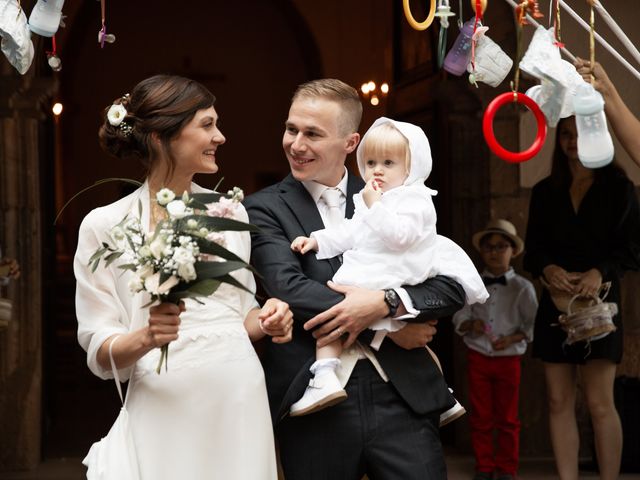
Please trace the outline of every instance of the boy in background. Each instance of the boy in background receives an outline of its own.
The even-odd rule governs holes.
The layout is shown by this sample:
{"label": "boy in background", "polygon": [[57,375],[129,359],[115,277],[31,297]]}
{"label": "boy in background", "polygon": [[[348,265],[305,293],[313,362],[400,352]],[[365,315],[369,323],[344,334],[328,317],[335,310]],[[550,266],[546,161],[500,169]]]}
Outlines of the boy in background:
{"label": "boy in background", "polygon": [[[524,243],[518,236],[513,224],[503,219],[495,219],[490,221],[485,229],[472,236],[472,244],[480,252],[484,265],[482,277],[491,297],[483,304],[467,305],[453,316],[456,332],[462,336],[468,351],[468,370],[471,436],[476,462],[474,480],[491,480],[495,471],[499,480],[515,479],[518,466],[520,423],[518,417],[519,390],[521,371],[521,359],[533,337],[533,326],[538,303],[535,291],[531,282],[516,273],[510,265],[511,260],[523,251]],[[497,448],[494,448],[493,431],[497,429]]]}

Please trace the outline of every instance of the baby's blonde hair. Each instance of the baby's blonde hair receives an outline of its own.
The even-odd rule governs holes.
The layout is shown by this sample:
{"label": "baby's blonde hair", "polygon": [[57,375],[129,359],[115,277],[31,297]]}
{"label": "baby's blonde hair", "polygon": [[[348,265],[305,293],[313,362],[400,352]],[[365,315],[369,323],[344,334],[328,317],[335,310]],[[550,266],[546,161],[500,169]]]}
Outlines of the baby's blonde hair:
{"label": "baby's blonde hair", "polygon": [[409,143],[406,137],[391,123],[385,123],[376,127],[366,134],[362,147],[362,157],[366,163],[366,159],[373,156],[378,157],[385,157],[389,159],[396,160],[404,158],[407,173],[410,173],[411,157]]}

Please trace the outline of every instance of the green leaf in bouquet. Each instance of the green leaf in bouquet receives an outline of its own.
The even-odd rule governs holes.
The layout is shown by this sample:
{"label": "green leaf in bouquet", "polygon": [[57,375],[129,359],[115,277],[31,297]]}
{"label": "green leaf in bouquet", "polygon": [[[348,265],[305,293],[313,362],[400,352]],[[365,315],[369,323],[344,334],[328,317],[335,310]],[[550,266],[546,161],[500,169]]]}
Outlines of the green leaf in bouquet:
{"label": "green leaf in bouquet", "polygon": [[132,251],[137,251],[136,246],[135,246],[131,237],[129,234],[125,234],[125,238],[126,238],[128,244]]}
{"label": "green leaf in bouquet", "polygon": [[122,264],[117,267],[123,270],[127,270],[131,271],[135,273],[137,270],[137,266],[134,264]]}
{"label": "green leaf in bouquet", "polygon": [[90,264],[97,260],[98,260],[102,257],[105,252],[109,250],[109,245],[104,243],[103,242],[103,247],[100,248],[92,255],[88,261],[88,264]]}
{"label": "green leaf in bouquet", "polygon": [[124,253],[124,251],[115,251],[104,257],[105,265],[105,267],[108,267],[112,262],[121,257]]}
{"label": "green leaf in bouquet", "polygon": [[213,294],[217,290],[221,283],[218,279],[206,279],[197,281],[189,285],[187,289],[182,292],[176,292],[182,294],[190,294],[196,295],[200,297],[207,297]]}
{"label": "green leaf in bouquet", "polygon": [[237,261],[228,261],[224,262],[196,262],[195,267],[197,278],[204,279],[217,279],[233,271],[248,267],[247,262]]}
{"label": "green leaf in bouquet", "polygon": [[221,177],[213,189],[215,191],[213,192],[218,192],[219,188],[222,183],[224,179],[224,177]]}
{"label": "green leaf in bouquet", "polygon": [[183,291],[173,295],[174,294],[168,296],[170,297],[168,298],[176,300],[174,301],[178,303],[181,301],[185,298],[190,298],[201,305],[205,305],[205,303],[199,299],[202,297],[198,294],[191,294],[191,293],[187,291]]}
{"label": "green leaf in bouquet", "polygon": [[97,258],[91,265],[91,272],[94,273],[99,265],[100,259],[101,258]]}
{"label": "green leaf in bouquet", "polygon": [[179,220],[179,230],[185,230],[187,221],[191,219],[198,221],[201,227],[205,227],[210,230],[219,231],[244,231],[257,232],[261,231],[258,227],[249,223],[231,219],[219,217],[213,217],[205,215],[189,215]]}
{"label": "green leaf in bouquet", "polygon": [[[240,257],[235,254],[219,244],[215,242],[208,240],[204,238],[197,238],[196,240],[201,254],[215,255],[224,259],[233,261],[244,262]],[[253,266],[247,264],[246,268],[252,271],[254,274],[259,276],[259,273],[255,270]]]}
{"label": "green leaf in bouquet", "polygon": [[232,276],[228,274],[218,278],[219,281],[230,284],[253,295],[255,295],[256,292],[251,291],[240,282]]}
{"label": "green leaf in bouquet", "polygon": [[100,261],[105,253],[112,250],[108,244],[104,243],[103,242],[103,246],[96,251],[90,258],[88,262],[88,266],[90,264],[92,273],[94,273],[99,265]]}
{"label": "green leaf in bouquet", "polygon": [[213,192],[211,193],[198,193],[192,194],[191,198],[190,207],[201,210],[207,210],[207,204],[218,202],[222,197],[227,197],[227,195],[217,192]]}

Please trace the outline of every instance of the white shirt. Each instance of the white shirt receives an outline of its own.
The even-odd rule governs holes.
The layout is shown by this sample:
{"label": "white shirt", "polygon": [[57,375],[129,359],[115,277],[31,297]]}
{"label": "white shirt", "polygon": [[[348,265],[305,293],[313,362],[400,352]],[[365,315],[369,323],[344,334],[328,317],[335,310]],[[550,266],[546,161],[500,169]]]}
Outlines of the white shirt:
{"label": "white shirt", "polygon": [[[516,273],[511,267],[504,275],[506,281],[506,285],[495,283],[487,287],[490,295],[489,299],[483,304],[466,305],[454,315],[453,321],[457,334],[462,335],[465,343],[469,348],[487,356],[506,356],[521,355],[525,353],[527,347],[527,343],[533,341],[533,328],[538,305],[535,289],[530,281]],[[497,351],[493,350],[490,336],[500,337],[514,334],[519,331],[525,335],[525,339],[511,345],[505,349]],[[472,332],[462,333],[460,328],[464,321],[481,319],[487,324],[487,334],[476,334]],[[489,272],[485,270],[481,276],[497,278]]]}

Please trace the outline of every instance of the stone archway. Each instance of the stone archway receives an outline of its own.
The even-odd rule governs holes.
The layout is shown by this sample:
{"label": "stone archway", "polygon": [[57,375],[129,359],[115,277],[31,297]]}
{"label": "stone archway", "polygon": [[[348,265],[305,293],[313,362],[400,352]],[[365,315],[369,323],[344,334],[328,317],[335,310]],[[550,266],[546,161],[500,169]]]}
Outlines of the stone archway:
{"label": "stone archway", "polygon": [[[108,14],[108,28],[118,36],[117,42],[100,51],[95,38],[100,25],[100,3],[68,4],[67,29],[59,32],[63,68],[58,89],[44,63],[21,78],[2,63],[0,98],[0,207],[0,225],[16,227],[0,232],[0,241],[9,246],[6,253],[20,257],[24,272],[20,289],[12,287],[10,293],[16,300],[17,319],[8,331],[0,332],[0,462],[0,470],[33,469],[42,457],[64,455],[80,456],[104,433],[118,410],[112,382],[101,382],[90,375],[75,338],[74,285],[70,263],[80,220],[89,209],[113,200],[119,194],[115,187],[89,193],[66,210],[57,240],[51,227],[56,208],[53,197],[65,199],[98,179],[111,176],[139,177],[141,170],[106,157],[97,147],[96,134],[101,110],[116,97],[123,94],[140,79],[160,71],[195,77],[215,92],[227,142],[221,156],[226,185],[241,185],[250,192],[269,179],[284,174],[279,140],[290,97],[297,84],[322,75],[322,61],[314,39],[291,0],[251,1],[242,4],[201,0],[181,4],[167,0],[157,2],[110,2]],[[61,100],[66,108],[59,122],[58,171],[54,172],[54,122],[46,117],[50,99]],[[36,47],[36,60],[44,58],[44,41]],[[217,179],[200,179],[206,185],[215,185]],[[141,21],[151,15],[154,22]],[[62,182],[53,182],[56,173]]]}

